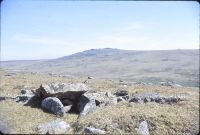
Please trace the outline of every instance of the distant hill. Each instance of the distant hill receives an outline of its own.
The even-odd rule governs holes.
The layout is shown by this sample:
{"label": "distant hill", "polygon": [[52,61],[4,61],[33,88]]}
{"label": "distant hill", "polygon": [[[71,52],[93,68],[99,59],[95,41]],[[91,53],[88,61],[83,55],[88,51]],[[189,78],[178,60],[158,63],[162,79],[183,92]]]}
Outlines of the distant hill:
{"label": "distant hill", "polygon": [[1,62],[1,67],[4,68],[18,70],[49,73],[64,74],[80,76],[93,76],[97,78],[102,78],[119,79],[138,82],[157,83],[164,81],[170,81],[175,82],[184,86],[199,86],[199,50],[171,50],[149,51],[141,51],[123,50],[108,48],[102,49],[94,49],[88,50],[59,58],[50,60],[26,61],[11,61]]}

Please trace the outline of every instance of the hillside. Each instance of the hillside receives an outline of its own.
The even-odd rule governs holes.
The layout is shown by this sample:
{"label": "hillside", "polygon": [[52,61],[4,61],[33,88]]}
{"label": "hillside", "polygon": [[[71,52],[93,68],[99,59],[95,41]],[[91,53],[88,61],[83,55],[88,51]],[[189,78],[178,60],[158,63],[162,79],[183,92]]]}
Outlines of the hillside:
{"label": "hillside", "polygon": [[79,76],[93,76],[96,78],[103,78],[120,79],[128,81],[137,82],[155,83],[156,84],[162,81],[168,81],[175,82],[184,86],[199,86],[199,50],[172,50],[150,51],[142,51],[122,50],[116,49],[107,48],[103,49],[94,49],[88,50],[71,55],[55,59],[49,60],[27,61],[13,61],[1,62],[1,67],[14,70],[20,70],[34,72],[52,73]]}

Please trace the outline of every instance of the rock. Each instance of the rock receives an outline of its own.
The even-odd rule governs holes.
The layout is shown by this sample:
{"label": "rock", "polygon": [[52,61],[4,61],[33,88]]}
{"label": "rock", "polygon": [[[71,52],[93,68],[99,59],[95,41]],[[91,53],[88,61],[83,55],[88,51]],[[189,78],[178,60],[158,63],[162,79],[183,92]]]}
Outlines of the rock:
{"label": "rock", "polygon": [[28,90],[30,89],[26,90],[28,89],[22,89],[21,92],[23,94],[16,97],[16,102],[22,102],[26,104],[28,101],[29,103],[29,99],[30,101],[32,97],[33,98],[35,95],[32,90]]}
{"label": "rock", "polygon": [[139,125],[138,133],[142,135],[149,135],[149,131],[147,122],[146,121],[142,121]]}
{"label": "rock", "polygon": [[120,83],[124,81],[123,80],[119,80]]}
{"label": "rock", "polygon": [[141,97],[134,97],[130,99],[129,102],[135,102],[136,103],[140,101],[141,99]]}
{"label": "rock", "polygon": [[37,127],[37,131],[41,134],[67,134],[68,130],[69,132],[70,126],[70,125],[63,121],[59,120],[56,120],[54,121],[40,125]]}
{"label": "rock", "polygon": [[179,97],[175,97],[171,96],[172,97],[165,98],[165,101],[168,103],[176,103],[180,101],[181,99]]}
{"label": "rock", "polygon": [[74,101],[80,98],[80,96],[89,90],[89,89],[85,84],[81,83],[73,84],[57,83],[50,83],[52,84],[45,85],[41,85],[39,89],[36,90],[36,95],[41,98],[43,99],[47,97],[56,97],[60,99],[65,99],[63,98],[69,99],[73,101]]}
{"label": "rock", "polygon": [[123,101],[124,103],[125,99],[121,97],[117,97],[117,102],[119,102]]}
{"label": "rock", "polygon": [[129,96],[127,94],[126,96],[122,96],[122,97],[124,100],[128,100],[129,98]]}
{"label": "rock", "polygon": [[74,104],[71,100],[67,99],[63,99],[62,101],[63,105],[66,105],[64,106],[68,105],[72,105],[73,107]]}
{"label": "rock", "polygon": [[92,112],[98,108],[98,106],[104,102],[104,97],[103,99],[102,94],[98,93],[86,93],[82,95],[78,104],[77,109],[80,114],[81,115],[85,115],[91,112]]}
{"label": "rock", "polygon": [[72,105],[67,105],[69,106],[64,106],[63,109],[64,112],[66,113],[70,111],[72,107]]}
{"label": "rock", "polygon": [[31,95],[23,94],[24,95],[20,95],[16,97],[16,102],[22,102],[26,103],[35,95]]}
{"label": "rock", "polygon": [[159,95],[156,93],[154,94],[146,94],[136,95],[128,101],[131,102],[139,103],[141,101],[146,103],[147,102],[151,102],[156,101],[154,102],[162,104],[167,103],[171,104],[172,103],[176,103],[180,101],[186,100],[186,98],[184,97],[180,98],[182,97],[176,96],[163,96]]}
{"label": "rock", "polygon": [[93,77],[88,77],[88,79],[93,79]]}
{"label": "rock", "polygon": [[128,91],[124,90],[121,90],[117,92],[114,94],[117,96],[124,96],[128,95]]}
{"label": "rock", "polygon": [[87,127],[84,129],[84,133],[87,134],[106,134],[106,131],[92,127]]}
{"label": "rock", "polygon": [[114,97],[113,96],[110,91],[108,92],[106,92],[105,95],[110,98],[110,97]]}
{"label": "rock", "polygon": [[105,103],[105,106],[109,106],[116,105],[118,103],[117,98],[118,97],[112,97],[110,100]]}
{"label": "rock", "polygon": [[13,130],[8,123],[1,119],[0,122],[0,134],[10,134],[14,131]]}
{"label": "rock", "polygon": [[144,102],[151,102],[151,101],[150,97],[144,97]]}
{"label": "rock", "polygon": [[62,116],[64,116],[66,112],[64,111],[66,111],[63,105],[59,99],[55,97],[47,97],[49,98],[45,98],[42,102],[41,107],[46,110],[52,112],[58,116],[64,117]]}
{"label": "rock", "polygon": [[26,89],[22,89],[21,92],[21,94],[34,95],[34,92],[32,90]]}

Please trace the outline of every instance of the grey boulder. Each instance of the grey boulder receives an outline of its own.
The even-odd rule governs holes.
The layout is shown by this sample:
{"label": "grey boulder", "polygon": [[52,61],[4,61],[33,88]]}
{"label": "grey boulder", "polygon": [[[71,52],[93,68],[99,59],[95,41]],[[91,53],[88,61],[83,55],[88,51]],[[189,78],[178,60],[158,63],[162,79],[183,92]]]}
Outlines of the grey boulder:
{"label": "grey boulder", "polygon": [[45,98],[42,102],[41,107],[46,110],[52,112],[58,116],[62,116],[61,117],[65,115],[65,113],[69,111],[71,109],[68,107],[64,107],[62,103],[58,98],[54,97],[47,97],[49,98]]}
{"label": "grey boulder", "polygon": [[103,102],[104,104],[104,98],[101,93],[86,93],[82,95],[79,102],[77,106],[77,109],[80,114],[81,115],[85,115],[96,110]]}

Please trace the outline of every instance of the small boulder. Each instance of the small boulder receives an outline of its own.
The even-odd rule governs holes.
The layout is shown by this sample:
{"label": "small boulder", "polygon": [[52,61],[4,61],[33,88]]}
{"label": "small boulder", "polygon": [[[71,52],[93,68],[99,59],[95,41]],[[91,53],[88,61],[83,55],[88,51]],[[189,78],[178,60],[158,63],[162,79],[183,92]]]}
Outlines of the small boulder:
{"label": "small boulder", "polygon": [[98,106],[104,102],[104,98],[103,98],[102,94],[98,93],[86,93],[82,95],[79,102],[77,106],[77,109],[80,114],[81,115],[85,115],[89,113],[90,112],[92,112],[98,108]]}
{"label": "small boulder", "polygon": [[42,102],[41,107],[46,110],[52,112],[58,116],[64,117],[63,116],[65,115],[66,111],[66,110],[61,102],[58,98],[54,97],[47,97],[49,98],[45,98]]}
{"label": "small boulder", "polygon": [[106,134],[106,131],[92,127],[87,127],[84,129],[84,133],[87,134]]}
{"label": "small boulder", "polygon": [[93,79],[93,77],[88,77],[88,79]]}
{"label": "small boulder", "polygon": [[40,125],[37,127],[37,131],[41,134],[65,134],[69,131],[70,127],[70,125],[64,121],[58,120],[56,120],[54,121]]}

